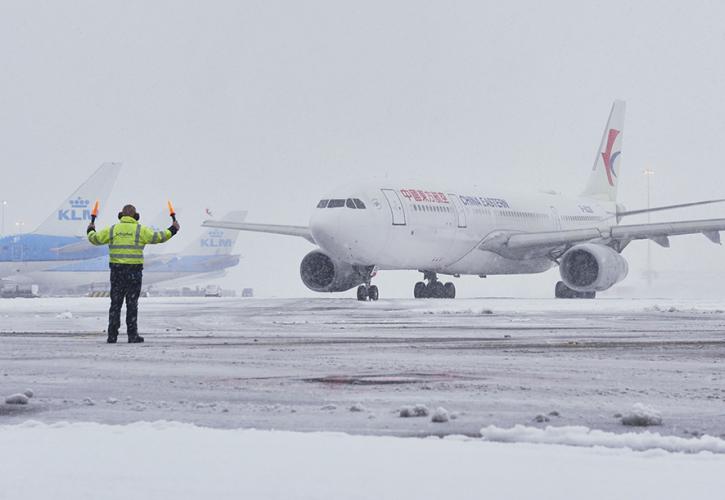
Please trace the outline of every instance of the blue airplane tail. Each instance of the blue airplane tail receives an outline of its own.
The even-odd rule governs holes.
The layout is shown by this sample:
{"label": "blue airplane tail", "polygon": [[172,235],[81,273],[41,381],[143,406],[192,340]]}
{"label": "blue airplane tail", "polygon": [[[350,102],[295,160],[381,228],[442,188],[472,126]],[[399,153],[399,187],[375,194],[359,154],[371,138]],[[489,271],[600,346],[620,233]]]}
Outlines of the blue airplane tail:
{"label": "blue airplane tail", "polygon": [[89,178],[61,203],[59,207],[50,214],[46,220],[35,229],[34,234],[53,236],[84,236],[86,227],[91,220],[91,212],[93,203],[98,199],[101,203],[101,210],[111,192],[120,171],[121,163],[103,163]]}

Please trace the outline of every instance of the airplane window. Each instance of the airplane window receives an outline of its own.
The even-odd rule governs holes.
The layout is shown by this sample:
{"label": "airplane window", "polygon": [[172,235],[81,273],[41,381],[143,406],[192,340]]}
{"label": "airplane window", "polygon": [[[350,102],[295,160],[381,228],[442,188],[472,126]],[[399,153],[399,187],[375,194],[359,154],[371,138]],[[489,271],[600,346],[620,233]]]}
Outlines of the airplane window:
{"label": "airplane window", "polygon": [[324,199],[318,203],[317,208],[323,208],[327,207],[328,201],[330,200]]}
{"label": "airplane window", "polygon": [[358,209],[366,209],[366,207],[364,203],[359,199],[355,198],[357,199],[353,199],[353,200],[355,204]]}
{"label": "airplane window", "polygon": [[346,207],[349,208],[354,209],[356,208],[354,203],[352,199],[347,199],[346,202]]}
{"label": "airplane window", "polygon": [[328,208],[335,208],[344,207],[345,205],[346,200],[340,199],[331,199],[328,204]]}

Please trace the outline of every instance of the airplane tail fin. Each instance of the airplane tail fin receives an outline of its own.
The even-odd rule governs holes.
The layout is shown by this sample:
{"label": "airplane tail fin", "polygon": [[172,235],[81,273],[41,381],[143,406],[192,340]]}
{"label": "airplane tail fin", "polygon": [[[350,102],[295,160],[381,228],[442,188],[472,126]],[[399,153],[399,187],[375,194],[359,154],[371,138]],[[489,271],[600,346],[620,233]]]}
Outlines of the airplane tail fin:
{"label": "airplane tail fin", "polygon": [[96,199],[101,201],[101,210],[111,192],[120,171],[121,163],[103,163],[88,179],[60,204],[34,232],[38,234],[58,236],[82,236],[85,232],[85,227],[91,220],[92,205]]}
{"label": "airplane tail fin", "polygon": [[616,100],[613,104],[595,160],[587,185],[582,195],[583,197],[610,202],[616,202],[617,196],[618,179],[620,172],[623,133],[626,105],[624,101]]}
{"label": "airplane tail fin", "polygon": [[[204,229],[199,237],[192,241],[181,253],[181,255],[207,256],[220,255],[228,255],[232,253],[237,238],[240,232],[235,230],[212,228],[202,228]],[[231,211],[221,219],[236,222],[243,222],[247,216],[247,211]]]}
{"label": "airplane tail fin", "polygon": [[[147,225],[157,231],[165,229],[171,225],[171,221],[167,209],[162,209],[164,210],[159,211],[154,218],[150,219],[150,221]],[[143,216],[142,215],[141,222],[145,224]]]}

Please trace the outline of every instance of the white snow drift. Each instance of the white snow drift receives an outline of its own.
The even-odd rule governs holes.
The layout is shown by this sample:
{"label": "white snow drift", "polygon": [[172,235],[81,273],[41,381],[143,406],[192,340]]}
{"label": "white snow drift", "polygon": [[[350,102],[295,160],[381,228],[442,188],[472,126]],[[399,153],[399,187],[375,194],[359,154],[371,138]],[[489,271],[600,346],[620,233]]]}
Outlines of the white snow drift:
{"label": "white snow drift", "polygon": [[673,436],[663,436],[658,433],[649,432],[617,434],[578,426],[547,427],[543,429],[519,425],[507,429],[491,426],[481,429],[481,435],[485,440],[506,443],[556,444],[586,447],[596,446],[612,448],[626,448],[639,451],[659,449],[671,452],[680,452],[691,453],[708,452],[720,454],[725,454],[725,440],[710,436],[702,436],[698,438],[684,438]]}
{"label": "white snow drift", "polygon": [[585,498],[589,500],[617,498],[681,498],[720,499],[725,488],[725,455],[702,454],[640,453],[627,450],[524,444],[511,445],[463,438],[431,439],[356,436],[341,434],[243,430],[218,430],[183,424],[160,422],[113,426],[85,423],[48,425],[36,423],[0,427],[0,469],[3,479],[0,498],[33,500],[93,498],[133,500],[168,498],[179,500],[203,498],[218,499],[244,498],[273,500],[294,498],[403,500],[408,499],[555,498]]}

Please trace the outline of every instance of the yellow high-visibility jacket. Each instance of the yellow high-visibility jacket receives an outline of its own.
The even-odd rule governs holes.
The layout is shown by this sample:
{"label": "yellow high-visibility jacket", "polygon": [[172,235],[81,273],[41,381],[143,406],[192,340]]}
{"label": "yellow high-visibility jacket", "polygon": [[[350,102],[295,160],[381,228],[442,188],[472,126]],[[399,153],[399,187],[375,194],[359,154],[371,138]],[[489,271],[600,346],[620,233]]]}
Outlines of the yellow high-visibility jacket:
{"label": "yellow high-visibility jacket", "polygon": [[149,227],[142,225],[132,217],[123,216],[118,223],[99,231],[90,231],[87,236],[90,243],[94,245],[104,245],[108,244],[110,263],[115,264],[144,264],[143,253],[145,245],[162,243],[168,241],[172,236],[171,231],[167,229],[156,231]]}

